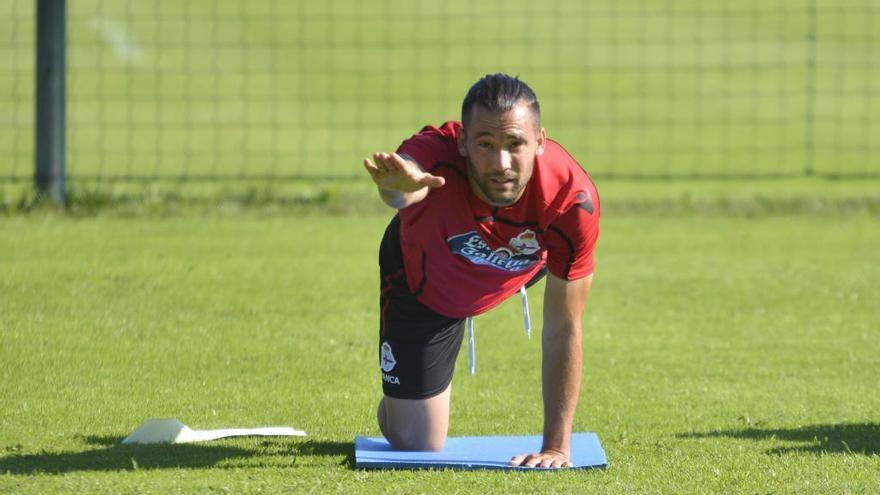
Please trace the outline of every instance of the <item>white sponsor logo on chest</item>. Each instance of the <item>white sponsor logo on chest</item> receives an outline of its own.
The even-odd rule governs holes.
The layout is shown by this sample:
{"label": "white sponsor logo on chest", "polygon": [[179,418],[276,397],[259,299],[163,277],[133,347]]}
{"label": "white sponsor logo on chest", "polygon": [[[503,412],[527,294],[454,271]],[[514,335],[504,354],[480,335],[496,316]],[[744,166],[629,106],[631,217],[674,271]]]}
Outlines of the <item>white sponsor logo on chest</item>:
{"label": "white sponsor logo on chest", "polygon": [[447,244],[451,252],[465,258],[471,262],[478,265],[491,266],[500,270],[511,272],[518,272],[525,271],[537,262],[539,258],[533,255],[540,250],[535,233],[530,230],[526,230],[510,240],[510,244],[493,250],[475,230],[466,233],[453,236],[447,239]]}

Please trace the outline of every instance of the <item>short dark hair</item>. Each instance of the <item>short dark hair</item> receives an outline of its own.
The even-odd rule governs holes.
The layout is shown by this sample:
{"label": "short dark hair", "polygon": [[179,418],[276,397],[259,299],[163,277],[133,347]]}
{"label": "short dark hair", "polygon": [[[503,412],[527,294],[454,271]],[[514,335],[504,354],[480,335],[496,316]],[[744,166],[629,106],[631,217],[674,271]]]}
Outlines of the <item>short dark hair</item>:
{"label": "short dark hair", "polygon": [[524,82],[517,77],[513,77],[502,73],[488,74],[475,83],[469,90],[462,104],[462,122],[466,125],[473,107],[477,105],[494,112],[505,112],[511,110],[520,102],[525,102],[534,115],[537,127],[540,127],[540,107],[534,91]]}

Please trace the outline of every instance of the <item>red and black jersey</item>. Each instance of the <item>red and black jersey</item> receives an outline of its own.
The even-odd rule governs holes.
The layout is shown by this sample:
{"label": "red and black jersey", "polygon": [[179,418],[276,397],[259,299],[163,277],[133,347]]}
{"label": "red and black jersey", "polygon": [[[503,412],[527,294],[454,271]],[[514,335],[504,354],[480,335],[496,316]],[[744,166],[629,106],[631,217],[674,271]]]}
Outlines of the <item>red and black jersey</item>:
{"label": "red and black jersey", "polygon": [[599,198],[591,179],[575,160],[556,142],[548,139],[543,154],[536,157],[533,174],[518,202],[506,207],[495,207],[484,202],[473,193],[468,181],[465,159],[459,153],[455,140],[463,128],[459,122],[448,122],[439,128],[428,126],[402,144],[397,151],[413,158],[426,171],[445,178],[447,184],[429,192],[425,199],[400,211],[400,239],[408,285],[422,304],[443,315],[460,318],[473,316],[489,310],[520,289],[545,265],[557,277],[572,280],[592,275],[594,267],[594,250],[599,232]]}

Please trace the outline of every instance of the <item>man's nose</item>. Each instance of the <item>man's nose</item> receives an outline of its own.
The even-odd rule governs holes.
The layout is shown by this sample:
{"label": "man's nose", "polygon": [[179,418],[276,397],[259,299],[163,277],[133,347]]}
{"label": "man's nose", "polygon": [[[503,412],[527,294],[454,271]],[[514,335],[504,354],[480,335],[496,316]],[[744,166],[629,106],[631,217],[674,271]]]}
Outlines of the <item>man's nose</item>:
{"label": "man's nose", "polygon": [[506,150],[502,149],[495,153],[493,164],[493,168],[499,171],[503,172],[508,169],[512,168],[512,160],[510,152]]}

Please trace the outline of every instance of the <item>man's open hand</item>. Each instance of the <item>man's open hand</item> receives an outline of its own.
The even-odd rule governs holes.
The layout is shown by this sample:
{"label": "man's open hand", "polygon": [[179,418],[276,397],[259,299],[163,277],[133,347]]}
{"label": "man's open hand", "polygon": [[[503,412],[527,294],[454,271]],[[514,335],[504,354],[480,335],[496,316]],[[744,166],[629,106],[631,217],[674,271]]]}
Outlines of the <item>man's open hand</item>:
{"label": "man's open hand", "polygon": [[402,157],[396,153],[377,152],[373,154],[373,160],[364,159],[364,167],[370,175],[375,184],[382,190],[391,191],[397,191],[405,193],[418,191],[425,187],[436,188],[445,185],[445,179],[425,172],[415,163]]}
{"label": "man's open hand", "polygon": [[573,467],[569,455],[552,449],[548,449],[540,453],[530,454],[521,454],[513,457],[509,463],[513,466],[535,467],[542,468],[568,468]]}

